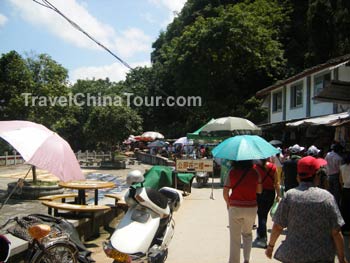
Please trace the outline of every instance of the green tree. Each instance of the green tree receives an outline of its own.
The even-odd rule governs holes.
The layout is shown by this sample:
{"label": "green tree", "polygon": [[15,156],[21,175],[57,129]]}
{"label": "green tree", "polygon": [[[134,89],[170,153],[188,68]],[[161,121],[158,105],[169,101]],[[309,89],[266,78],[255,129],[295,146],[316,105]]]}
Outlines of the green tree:
{"label": "green tree", "polygon": [[30,54],[26,60],[27,66],[30,71],[32,76],[33,86],[29,99],[37,98],[35,101],[34,105],[30,105],[30,109],[27,119],[38,122],[59,132],[64,137],[68,136],[67,131],[72,124],[73,126],[76,122],[74,115],[75,108],[71,106],[69,101],[68,72],[65,68],[54,60],[47,54]]}
{"label": "green tree", "polygon": [[116,147],[131,134],[137,134],[141,131],[142,119],[138,116],[136,112],[129,107],[125,106],[109,106],[105,107],[93,107],[87,121],[84,125],[84,132],[89,138],[89,143],[95,145],[102,150],[106,150],[115,151]]}
{"label": "green tree", "polygon": [[[184,121],[181,117],[176,118],[181,126],[189,120],[198,119],[202,120],[211,117],[216,117],[241,114],[246,115],[248,111],[242,113],[242,107],[244,101],[249,99],[258,90],[263,88],[284,74],[285,60],[283,56],[283,47],[279,40],[282,25],[286,22],[285,10],[275,1],[258,0],[256,1],[245,1],[240,3],[214,6],[209,4],[202,10],[192,14],[192,22],[181,23],[174,19],[175,25],[167,27],[177,32],[167,32],[161,35],[160,41],[155,43],[156,49],[152,55],[152,62],[161,64],[163,68],[162,82],[167,83],[163,87],[168,94],[178,96],[200,95],[204,104],[202,108],[176,108],[163,111],[167,116],[173,116],[172,112],[176,112],[177,116],[187,116]],[[174,122],[168,117],[166,125],[170,125]],[[182,18],[187,21],[191,21],[191,19],[186,19],[180,15],[178,19]],[[183,26],[178,29],[176,25]]]}
{"label": "green tree", "polygon": [[21,95],[22,93],[31,92],[33,88],[32,74],[27,66],[26,62],[16,51],[12,51],[2,55],[0,59],[0,119],[4,120],[27,119],[30,109],[30,107],[26,106],[24,97]]}
{"label": "green tree", "polygon": [[[71,133],[73,142],[76,147],[83,150],[90,149],[114,150],[117,145],[127,138],[130,134],[134,134],[141,131],[142,122],[140,117],[136,111],[126,105],[126,101],[122,100],[124,97],[124,92],[136,92],[136,90],[126,90],[124,84],[112,82],[108,79],[78,80],[72,87],[73,96],[77,96],[76,99],[79,106],[74,117],[78,120],[78,124],[72,127]],[[98,106],[99,99],[102,104]]]}

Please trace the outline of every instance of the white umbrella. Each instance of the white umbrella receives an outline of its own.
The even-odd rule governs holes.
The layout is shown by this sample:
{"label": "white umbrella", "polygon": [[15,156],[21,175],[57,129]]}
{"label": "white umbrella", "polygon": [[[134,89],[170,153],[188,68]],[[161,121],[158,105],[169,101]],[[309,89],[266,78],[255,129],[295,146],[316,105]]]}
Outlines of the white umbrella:
{"label": "white umbrella", "polygon": [[172,144],[176,144],[189,145],[193,145],[193,140],[191,139],[186,138],[188,137],[182,137],[178,139]]}
{"label": "white umbrella", "polygon": [[225,136],[226,135],[230,137],[235,135],[254,134],[261,134],[261,129],[252,122],[246,119],[237,117],[223,117],[214,120],[203,127],[199,135]]}
{"label": "white umbrella", "polygon": [[68,143],[56,133],[39,124],[27,121],[0,121],[0,136],[14,147],[21,155],[26,162],[35,166],[41,169],[47,170],[59,178],[63,181],[85,179],[75,155]]}

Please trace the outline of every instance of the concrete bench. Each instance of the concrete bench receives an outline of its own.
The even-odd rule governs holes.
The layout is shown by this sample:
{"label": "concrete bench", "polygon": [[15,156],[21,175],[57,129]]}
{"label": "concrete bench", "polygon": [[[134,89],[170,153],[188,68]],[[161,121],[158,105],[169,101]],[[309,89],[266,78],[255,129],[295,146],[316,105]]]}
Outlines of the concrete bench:
{"label": "concrete bench", "polygon": [[[43,201],[53,201],[61,199],[61,202],[64,203],[65,203],[67,198],[74,198],[75,203],[78,197],[78,193],[66,193],[68,194],[63,194],[51,195],[39,197],[38,200]],[[51,215],[52,213],[52,209],[49,205],[48,207],[48,214]],[[86,197],[89,195],[85,194]]]}
{"label": "concrete bench", "polygon": [[123,200],[123,197],[118,194],[112,193],[107,193],[103,195],[105,196],[103,197],[106,197],[110,198],[115,199],[115,204],[116,204],[122,200]]}
{"label": "concrete bench", "polygon": [[[54,216],[61,216],[65,218],[78,219],[86,218],[91,219],[91,232],[93,236],[98,236],[98,231],[99,233],[98,227],[95,221],[96,221],[97,213],[104,213],[112,209],[110,207],[106,205],[84,205],[64,203],[61,203],[53,201],[42,201],[42,204],[54,210]],[[68,213],[60,213],[58,212],[59,210],[68,211]]]}
{"label": "concrete bench", "polygon": [[74,204],[64,203],[60,203],[53,201],[42,201],[42,204],[48,207],[50,207],[54,209],[55,211],[60,210],[62,210],[74,212],[91,212],[106,211],[112,209],[108,206],[102,205],[84,205]]}
{"label": "concrete bench", "polygon": [[[124,199],[121,195],[112,193],[111,193],[104,194],[104,197],[111,198],[115,200],[114,206],[111,208],[115,208],[116,210],[121,209],[125,212],[126,212],[128,208],[128,204],[125,203]],[[116,215],[118,212],[119,211],[116,211]]]}
{"label": "concrete bench", "polygon": [[62,202],[65,202],[65,199],[68,198],[77,198],[78,196],[78,194],[76,193],[71,193],[67,194],[62,194],[54,195],[42,196],[38,198],[38,200],[45,201],[52,201],[60,199],[62,199]]}

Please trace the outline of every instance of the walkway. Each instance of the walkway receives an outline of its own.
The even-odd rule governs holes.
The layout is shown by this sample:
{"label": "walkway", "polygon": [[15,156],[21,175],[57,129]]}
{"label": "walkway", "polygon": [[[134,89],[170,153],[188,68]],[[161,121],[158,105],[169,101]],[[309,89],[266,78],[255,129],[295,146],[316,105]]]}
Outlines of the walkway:
{"label": "walkway", "polygon": [[[214,187],[213,192],[214,200],[210,198],[212,190],[211,184],[204,188],[196,188],[195,182],[191,194],[185,198],[183,205],[175,216],[175,234],[169,248],[169,255],[166,263],[224,263],[228,262],[229,250],[229,232],[226,206],[222,196],[222,187],[219,186],[219,178],[214,178]],[[279,262],[275,260],[269,260],[264,253],[264,249],[253,246],[251,257],[251,263]],[[254,229],[253,241],[255,238],[256,234]],[[269,221],[269,230],[271,227],[271,221]],[[243,254],[240,259],[243,263]]]}
{"label": "walkway", "polygon": [[[219,178],[215,178],[214,183],[213,195],[214,199],[210,199],[212,192],[211,184],[204,188],[198,188],[194,180],[191,194],[185,197],[183,203],[178,212],[174,213],[175,225],[175,233],[169,248],[169,254],[166,263],[227,263],[229,251],[229,232],[227,218],[227,213],[224,201],[222,197],[222,189],[219,185]],[[13,201],[13,204],[6,205],[0,216],[0,222],[6,218],[14,214],[21,214],[39,212],[46,213],[47,209],[42,207],[37,201],[24,202],[18,201]],[[110,263],[113,261],[106,257],[102,249],[102,242],[109,238],[114,229],[110,228],[108,232],[102,229],[100,238],[86,243],[86,246],[93,252],[92,257],[98,262]],[[18,172],[8,171],[5,172],[0,169],[0,197],[6,188],[7,182],[13,181],[18,177]],[[250,263],[260,263],[279,262],[265,258],[264,249],[253,246]],[[150,167],[146,165],[131,165],[126,169],[120,170],[98,171],[105,173],[110,173],[121,177],[125,176],[130,169],[137,169],[144,170]],[[268,228],[270,231],[272,223],[271,219],[269,216]],[[277,247],[284,238],[282,235],[275,247]],[[349,236],[345,247],[349,248]],[[114,227],[116,222],[111,222],[110,226]],[[253,231],[253,241],[255,238],[255,231]],[[95,171],[88,171],[84,170],[84,172],[97,172]],[[25,173],[23,169],[22,177]]]}

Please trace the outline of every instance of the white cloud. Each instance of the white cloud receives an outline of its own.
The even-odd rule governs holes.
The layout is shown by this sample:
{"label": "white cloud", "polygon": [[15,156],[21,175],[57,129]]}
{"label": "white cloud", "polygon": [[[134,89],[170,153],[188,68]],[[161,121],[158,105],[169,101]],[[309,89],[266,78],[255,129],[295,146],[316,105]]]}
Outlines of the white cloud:
{"label": "white cloud", "polygon": [[149,2],[153,4],[158,6],[162,6],[169,10],[171,12],[180,12],[182,8],[186,2],[188,0],[149,0]]}
{"label": "white cloud", "polygon": [[5,25],[8,20],[8,18],[4,15],[0,13],[0,27]]}
{"label": "white cloud", "polygon": [[[70,79],[71,82],[74,83],[79,79],[104,79],[108,77],[111,81],[113,81],[117,82],[125,79],[126,74],[130,71],[125,66],[119,63],[112,63],[114,64],[97,67],[83,67],[73,70]],[[137,63],[133,63],[129,66],[133,67],[142,66],[150,66],[150,62],[135,62]]]}
{"label": "white cloud", "polygon": [[148,13],[142,14],[141,15],[147,22],[151,24],[155,24],[156,23],[156,19],[154,18],[152,14],[147,12]]}
{"label": "white cloud", "polygon": [[[121,52],[118,56],[131,56],[139,52],[148,51],[151,49],[150,38],[143,33],[140,29],[130,29],[123,31],[119,34],[109,25],[101,22],[89,13],[87,9],[88,6],[85,1],[80,4],[75,0],[51,0],[51,3],[66,16],[76,23],[90,35],[99,42],[111,50]],[[82,33],[77,30],[62,17],[51,9],[41,6],[33,1],[13,0],[9,0],[14,7],[16,12],[25,20],[37,26],[44,28],[56,36],[67,42],[79,47],[98,50],[103,50],[99,46]],[[127,46],[127,42],[132,44]]]}
{"label": "white cloud", "polygon": [[182,9],[187,0],[148,0],[150,3],[158,7],[162,7],[168,10],[168,18],[162,22],[161,23],[161,24],[163,28],[166,28],[167,25],[172,22],[177,13],[179,13]]}
{"label": "white cloud", "polygon": [[145,52],[150,53],[151,51],[151,43],[152,39],[140,30],[136,28],[130,28],[122,33],[122,36],[116,38],[115,41],[116,48],[119,54],[123,57],[130,57],[132,56],[134,52]]}

